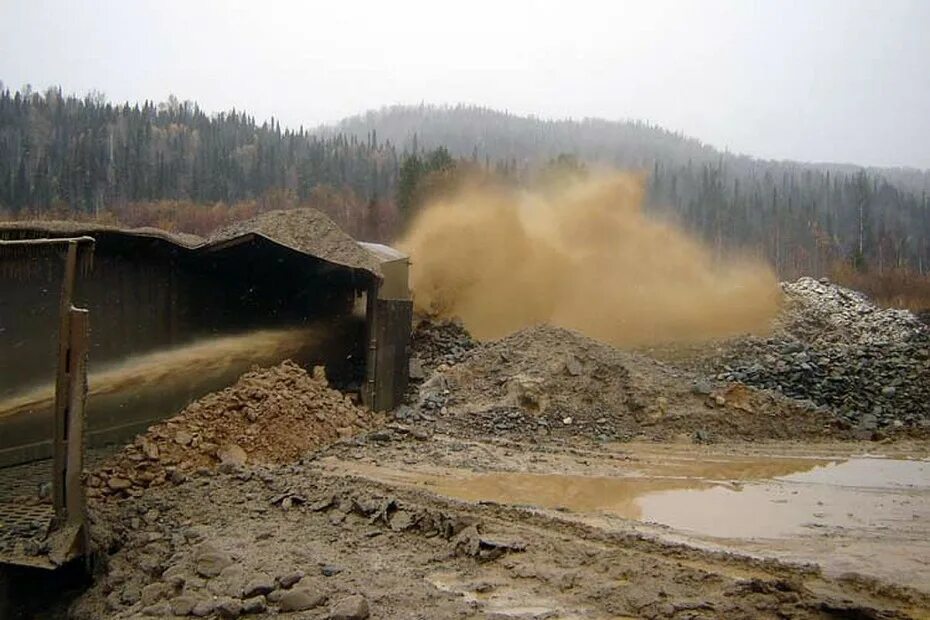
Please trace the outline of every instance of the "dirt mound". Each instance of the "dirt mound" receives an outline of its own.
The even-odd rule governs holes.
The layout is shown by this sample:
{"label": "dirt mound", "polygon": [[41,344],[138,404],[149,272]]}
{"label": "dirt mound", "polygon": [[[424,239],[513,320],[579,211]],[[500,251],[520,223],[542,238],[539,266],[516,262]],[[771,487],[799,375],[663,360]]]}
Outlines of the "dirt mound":
{"label": "dirt mound", "polygon": [[624,440],[639,436],[663,438],[683,433],[702,441],[722,437],[768,437],[821,436],[830,430],[827,418],[808,404],[800,404],[738,384],[702,381],[699,376],[676,370],[654,359],[621,350],[566,329],[543,325],[524,329],[502,339],[481,344],[460,363],[435,373],[421,385],[416,409],[403,415],[411,421],[436,419],[460,432],[495,435],[588,437],[599,440]]}
{"label": "dirt mound", "polygon": [[292,461],[309,451],[336,440],[366,430],[379,423],[380,417],[356,406],[348,397],[329,387],[321,368],[316,369],[312,376],[294,362],[286,361],[276,366],[253,370],[243,375],[233,386],[206,396],[191,404],[176,416],[154,426],[107,462],[89,478],[90,495],[138,494],[142,488],[183,481],[186,473],[199,468],[215,467],[225,463],[235,467],[248,463],[282,463]]}

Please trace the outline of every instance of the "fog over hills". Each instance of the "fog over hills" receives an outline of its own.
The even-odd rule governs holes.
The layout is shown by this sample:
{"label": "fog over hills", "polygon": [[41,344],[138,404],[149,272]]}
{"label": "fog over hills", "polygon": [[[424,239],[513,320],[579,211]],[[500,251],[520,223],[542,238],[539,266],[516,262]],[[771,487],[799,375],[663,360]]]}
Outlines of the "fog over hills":
{"label": "fog over hills", "polygon": [[[457,156],[470,157],[477,151],[479,158],[489,157],[491,161],[512,159],[521,164],[544,162],[561,154],[572,154],[584,160],[601,162],[622,168],[653,168],[656,160],[680,163],[723,165],[734,174],[781,174],[802,169],[853,173],[862,168],[855,162],[810,162],[766,160],[720,150],[699,140],[655,125],[636,120],[614,121],[596,118],[551,120],[530,116],[521,116],[480,106],[419,104],[390,106],[349,117],[336,124],[320,129],[324,133],[343,133],[364,137],[374,130],[379,140],[388,141],[402,150],[412,151],[416,139],[418,148],[427,149],[444,146]],[[917,192],[930,191],[930,171],[913,168],[866,167],[868,171],[879,174],[902,190]]]}

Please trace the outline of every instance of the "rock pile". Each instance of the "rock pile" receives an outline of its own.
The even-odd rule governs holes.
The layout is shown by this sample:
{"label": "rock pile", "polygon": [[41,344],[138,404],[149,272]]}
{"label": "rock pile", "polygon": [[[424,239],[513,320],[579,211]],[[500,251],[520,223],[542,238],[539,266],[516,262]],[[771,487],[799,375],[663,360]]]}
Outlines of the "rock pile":
{"label": "rock pile", "polygon": [[411,378],[415,380],[422,379],[442,364],[450,366],[458,363],[465,359],[467,353],[477,346],[476,342],[460,322],[446,320],[438,321],[427,319],[421,319],[417,323],[411,336],[411,348],[412,366]]}
{"label": "rock pile", "polygon": [[910,311],[898,309],[882,309],[874,304],[863,294],[831,283],[825,279],[816,280],[809,277],[803,277],[795,282],[781,284],[787,300],[786,311],[780,319],[779,331],[814,346],[832,344],[852,344],[862,346],[906,342],[927,337],[926,325]]}
{"label": "rock pile", "polygon": [[88,477],[89,496],[113,495],[122,496],[139,494],[146,487],[181,482],[194,470],[225,465],[233,468],[249,463],[280,463],[295,460],[307,452],[338,439],[370,429],[380,422],[380,417],[355,405],[350,398],[329,387],[322,368],[315,369],[312,376],[294,362],[286,361],[274,367],[252,370],[241,377],[236,384],[218,392],[212,393],[191,404],[175,417],[154,425]]}
{"label": "rock pile", "polygon": [[783,285],[787,300],[786,308],[772,337],[766,339],[750,338],[732,342],[719,362],[717,379],[743,382],[750,385],[777,390],[793,398],[802,399],[830,408],[851,426],[867,432],[887,427],[930,426],[930,332],[910,311],[877,308],[860,294],[822,280],[802,278],[796,282]]}
{"label": "rock pile", "polygon": [[420,389],[419,410],[431,415],[459,417],[466,423],[491,433],[572,427],[573,433],[586,430],[595,435],[612,435],[618,418],[629,417],[629,412],[643,409],[630,390],[629,355],[569,330],[542,325],[521,330],[500,340],[486,343],[475,349],[458,364],[441,373],[434,374]]}

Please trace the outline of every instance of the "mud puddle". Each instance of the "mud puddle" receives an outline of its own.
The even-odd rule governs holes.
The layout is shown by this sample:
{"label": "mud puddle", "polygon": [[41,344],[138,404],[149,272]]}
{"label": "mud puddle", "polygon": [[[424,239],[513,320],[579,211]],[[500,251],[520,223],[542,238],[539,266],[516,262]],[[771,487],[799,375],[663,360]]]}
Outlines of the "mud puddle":
{"label": "mud puddle", "polygon": [[831,573],[859,572],[930,591],[930,480],[930,461],[864,457],[846,458],[712,457],[692,459],[680,454],[676,458],[632,462],[623,470],[612,470],[608,476],[553,473],[497,472],[477,474],[466,469],[450,469],[439,472],[399,470],[375,467],[359,473],[386,481],[425,488],[437,494],[461,500],[523,506],[560,512],[567,517],[608,529],[629,527],[644,528],[664,538],[708,548],[720,548],[792,561],[815,562]]}

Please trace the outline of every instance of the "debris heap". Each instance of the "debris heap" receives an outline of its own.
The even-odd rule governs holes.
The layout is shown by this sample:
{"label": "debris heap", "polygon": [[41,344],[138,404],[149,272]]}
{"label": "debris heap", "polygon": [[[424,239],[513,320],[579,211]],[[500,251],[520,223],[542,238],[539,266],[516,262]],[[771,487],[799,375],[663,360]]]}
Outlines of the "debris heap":
{"label": "debris heap", "polygon": [[419,388],[419,411],[442,416],[448,415],[485,432],[531,431],[572,426],[573,431],[584,429],[594,434],[604,434],[616,426],[614,418],[627,416],[630,411],[643,408],[632,398],[627,367],[628,355],[609,346],[589,339],[573,331],[544,325],[519,330],[502,339],[484,344],[473,350],[461,362],[444,372],[434,374]]}
{"label": "debris heap", "polygon": [[465,359],[467,353],[478,345],[462,324],[458,321],[421,319],[417,323],[411,335],[411,354],[414,367],[418,365],[422,369],[422,373],[413,372],[411,378],[416,379],[421,378],[443,364],[450,366],[458,363]]}
{"label": "debris heap", "polygon": [[809,400],[818,405],[829,407],[850,426],[866,431],[882,428],[917,427],[930,426],[930,335],[926,326],[909,311],[878,308],[861,294],[821,280],[802,278],[796,282],[783,284],[787,305],[771,338],[748,338],[731,343],[719,363],[717,379],[743,382],[750,385],[777,390],[793,398]]}
{"label": "debris heap", "polygon": [[193,470],[227,464],[234,467],[248,463],[283,463],[295,460],[307,452],[338,439],[364,431],[378,424],[380,417],[355,405],[350,398],[329,387],[322,368],[317,368],[312,376],[294,362],[286,361],[276,366],[253,370],[245,374],[232,386],[204,397],[185,408],[179,415],[151,427],[94,473],[88,481],[91,495],[136,495],[146,487],[181,481]]}

